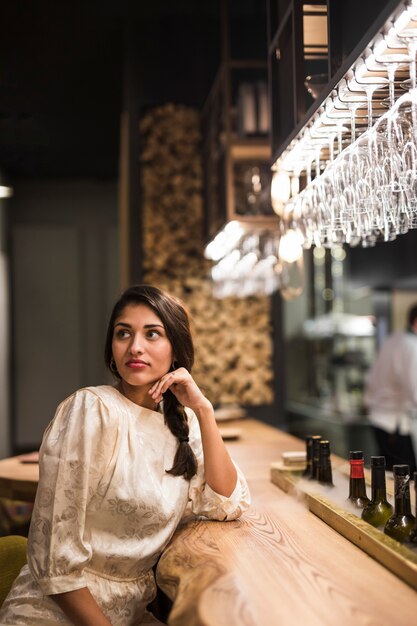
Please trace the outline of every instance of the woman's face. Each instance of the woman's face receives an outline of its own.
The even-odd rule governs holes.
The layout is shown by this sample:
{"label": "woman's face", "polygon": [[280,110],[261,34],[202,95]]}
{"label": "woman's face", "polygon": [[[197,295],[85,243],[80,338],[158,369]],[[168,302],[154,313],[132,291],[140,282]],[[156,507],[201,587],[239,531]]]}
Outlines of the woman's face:
{"label": "woman's face", "polygon": [[112,349],[113,357],[119,374],[124,381],[130,385],[138,387],[151,385],[169,371],[174,357],[171,344],[167,337],[162,321],[152,309],[143,304],[135,305],[127,305],[116,319],[113,332]]}

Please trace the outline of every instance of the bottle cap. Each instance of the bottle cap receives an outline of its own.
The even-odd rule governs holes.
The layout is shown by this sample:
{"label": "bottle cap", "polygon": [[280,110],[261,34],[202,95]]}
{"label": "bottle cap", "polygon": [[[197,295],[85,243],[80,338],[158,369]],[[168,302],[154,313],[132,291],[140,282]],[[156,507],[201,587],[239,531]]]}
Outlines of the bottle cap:
{"label": "bottle cap", "polygon": [[386,464],[384,456],[371,456],[371,467],[385,467]]}
{"label": "bottle cap", "polygon": [[352,459],[363,459],[363,451],[350,451],[349,454],[349,458]]}
{"label": "bottle cap", "polygon": [[312,444],[313,440],[317,438],[320,438],[321,440],[321,436],[317,435],[309,435],[305,436],[305,441],[307,446],[313,445]]}
{"label": "bottle cap", "polygon": [[330,447],[330,443],[329,440],[321,440],[319,444],[320,446],[320,448],[324,448],[325,449]]}
{"label": "bottle cap", "polygon": [[313,438],[312,440],[312,444],[313,450],[314,450],[318,451],[320,448],[321,438]]}
{"label": "bottle cap", "polygon": [[393,473],[396,475],[404,476],[409,475],[410,472],[409,465],[405,464],[399,464],[397,465],[393,465]]}

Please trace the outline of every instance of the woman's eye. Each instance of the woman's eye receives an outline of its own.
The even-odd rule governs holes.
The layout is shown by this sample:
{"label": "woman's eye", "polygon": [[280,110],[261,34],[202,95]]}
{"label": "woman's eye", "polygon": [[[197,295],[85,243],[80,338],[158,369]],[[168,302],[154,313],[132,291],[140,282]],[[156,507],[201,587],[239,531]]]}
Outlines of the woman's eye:
{"label": "woman's eye", "polygon": [[129,333],[127,330],[123,329],[119,329],[116,333],[116,337],[119,339],[123,339],[127,337],[129,337]]}
{"label": "woman's eye", "polygon": [[160,337],[161,336],[159,332],[156,330],[149,330],[147,333],[147,337],[152,340],[152,339],[156,339]]}

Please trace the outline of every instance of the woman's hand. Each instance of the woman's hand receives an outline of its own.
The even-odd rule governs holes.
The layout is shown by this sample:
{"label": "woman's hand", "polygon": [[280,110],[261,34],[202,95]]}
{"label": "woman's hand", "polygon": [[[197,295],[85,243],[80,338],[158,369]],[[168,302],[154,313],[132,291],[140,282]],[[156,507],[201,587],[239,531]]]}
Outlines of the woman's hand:
{"label": "woman's hand", "polygon": [[170,389],[182,405],[192,409],[195,413],[199,422],[204,454],[204,470],[207,483],[216,493],[229,497],[234,491],[237,480],[237,474],[236,469],[227,451],[215,421],[213,407],[209,400],[203,394],[189,372],[183,367],[167,373],[150,388],[149,393],[155,402],[160,403],[164,392]]}
{"label": "woman's hand", "polygon": [[112,626],[99,607],[96,601],[87,587],[71,591],[48,596],[53,599],[74,625],[78,626]]}
{"label": "woman's hand", "polygon": [[181,367],[167,373],[150,388],[149,393],[155,402],[159,403],[162,399],[165,392],[170,389],[175,396],[182,405],[187,407],[198,413],[201,409],[208,408],[212,409],[212,405],[201,391],[189,372],[185,368]]}

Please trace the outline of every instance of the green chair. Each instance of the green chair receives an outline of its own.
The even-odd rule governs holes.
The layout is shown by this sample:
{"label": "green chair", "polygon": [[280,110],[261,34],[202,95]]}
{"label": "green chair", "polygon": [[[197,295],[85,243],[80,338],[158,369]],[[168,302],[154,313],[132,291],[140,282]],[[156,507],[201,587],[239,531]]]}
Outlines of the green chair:
{"label": "green chair", "polygon": [[4,537],[0,537],[0,606],[1,606],[20,570],[26,562],[26,554],[27,540],[24,536],[10,535]]}

